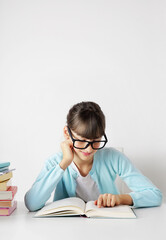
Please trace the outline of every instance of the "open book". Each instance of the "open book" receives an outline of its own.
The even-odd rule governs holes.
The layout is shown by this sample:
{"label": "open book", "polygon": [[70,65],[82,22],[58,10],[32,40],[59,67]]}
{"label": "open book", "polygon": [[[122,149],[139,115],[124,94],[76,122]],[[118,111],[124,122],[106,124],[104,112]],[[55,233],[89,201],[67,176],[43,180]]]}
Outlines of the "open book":
{"label": "open book", "polygon": [[94,206],[94,201],[90,201],[86,203],[81,199],[76,197],[70,197],[72,198],[67,198],[53,202],[52,203],[47,205],[37,212],[34,217],[53,217],[58,216],[56,217],[63,216],[78,216],[82,215],[86,217],[95,218],[136,218],[136,216],[130,206],[126,205],[121,205],[113,207],[104,207],[98,208],[95,204]]}

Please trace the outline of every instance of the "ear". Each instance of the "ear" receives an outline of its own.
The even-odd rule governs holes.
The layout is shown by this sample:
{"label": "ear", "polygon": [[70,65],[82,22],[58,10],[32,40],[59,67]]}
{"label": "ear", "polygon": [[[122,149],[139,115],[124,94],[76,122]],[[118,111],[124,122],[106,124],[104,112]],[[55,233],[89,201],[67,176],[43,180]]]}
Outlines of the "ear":
{"label": "ear", "polygon": [[64,137],[66,140],[70,139],[70,138],[67,127],[66,125],[63,130]]}

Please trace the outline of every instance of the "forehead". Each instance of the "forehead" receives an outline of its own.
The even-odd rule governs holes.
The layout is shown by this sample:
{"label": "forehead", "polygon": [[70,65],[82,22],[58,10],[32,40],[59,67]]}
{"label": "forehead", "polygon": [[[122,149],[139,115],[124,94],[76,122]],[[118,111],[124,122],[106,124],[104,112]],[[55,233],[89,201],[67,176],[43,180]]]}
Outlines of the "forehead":
{"label": "forehead", "polygon": [[70,131],[71,129],[77,136],[78,137],[86,139],[97,139],[104,135],[104,131],[102,130],[102,126],[98,125],[100,124],[95,123],[92,121],[90,122],[84,123],[80,122],[76,122],[78,123],[70,127]]}
{"label": "forehead", "polygon": [[[77,133],[72,130],[71,130],[73,137],[77,138],[77,139],[91,141],[96,139],[88,139],[84,137],[82,137],[82,136],[77,134]],[[102,139],[100,138],[95,138],[98,139]]]}

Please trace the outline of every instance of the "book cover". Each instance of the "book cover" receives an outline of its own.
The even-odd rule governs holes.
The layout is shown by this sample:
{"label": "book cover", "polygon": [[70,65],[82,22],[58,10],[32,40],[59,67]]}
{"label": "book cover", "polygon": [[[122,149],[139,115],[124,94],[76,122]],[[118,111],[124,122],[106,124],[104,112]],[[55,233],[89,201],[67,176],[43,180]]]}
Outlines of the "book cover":
{"label": "book cover", "polygon": [[0,201],[0,208],[8,208],[13,206],[14,201],[10,200],[6,201]]}
{"label": "book cover", "polygon": [[0,201],[5,200],[13,200],[15,195],[17,192],[17,186],[10,186],[7,191],[0,191]]}
{"label": "book cover", "polygon": [[10,162],[0,162],[0,170],[2,168],[9,167],[10,166]]}
{"label": "book cover", "polygon": [[14,201],[13,204],[13,206],[6,208],[0,208],[0,216],[10,216],[12,212],[16,209],[17,205],[17,201]]}
{"label": "book cover", "polygon": [[1,174],[3,175],[0,174],[0,182],[6,181],[7,180],[13,177],[12,171],[9,172]]}
{"label": "book cover", "polygon": [[11,179],[8,179],[8,180],[1,182],[0,183],[0,191],[7,191],[10,186],[12,186],[12,184]]}

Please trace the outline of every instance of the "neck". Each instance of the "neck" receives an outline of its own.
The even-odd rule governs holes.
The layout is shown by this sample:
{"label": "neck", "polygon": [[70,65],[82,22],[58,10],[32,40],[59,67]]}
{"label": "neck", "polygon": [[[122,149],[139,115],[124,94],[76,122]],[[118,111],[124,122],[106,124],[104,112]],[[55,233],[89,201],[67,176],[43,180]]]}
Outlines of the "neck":
{"label": "neck", "polygon": [[73,161],[77,167],[80,173],[83,177],[87,176],[87,173],[88,175],[92,167],[93,161],[93,156],[92,159],[87,160],[89,161],[82,160],[75,154]]}

